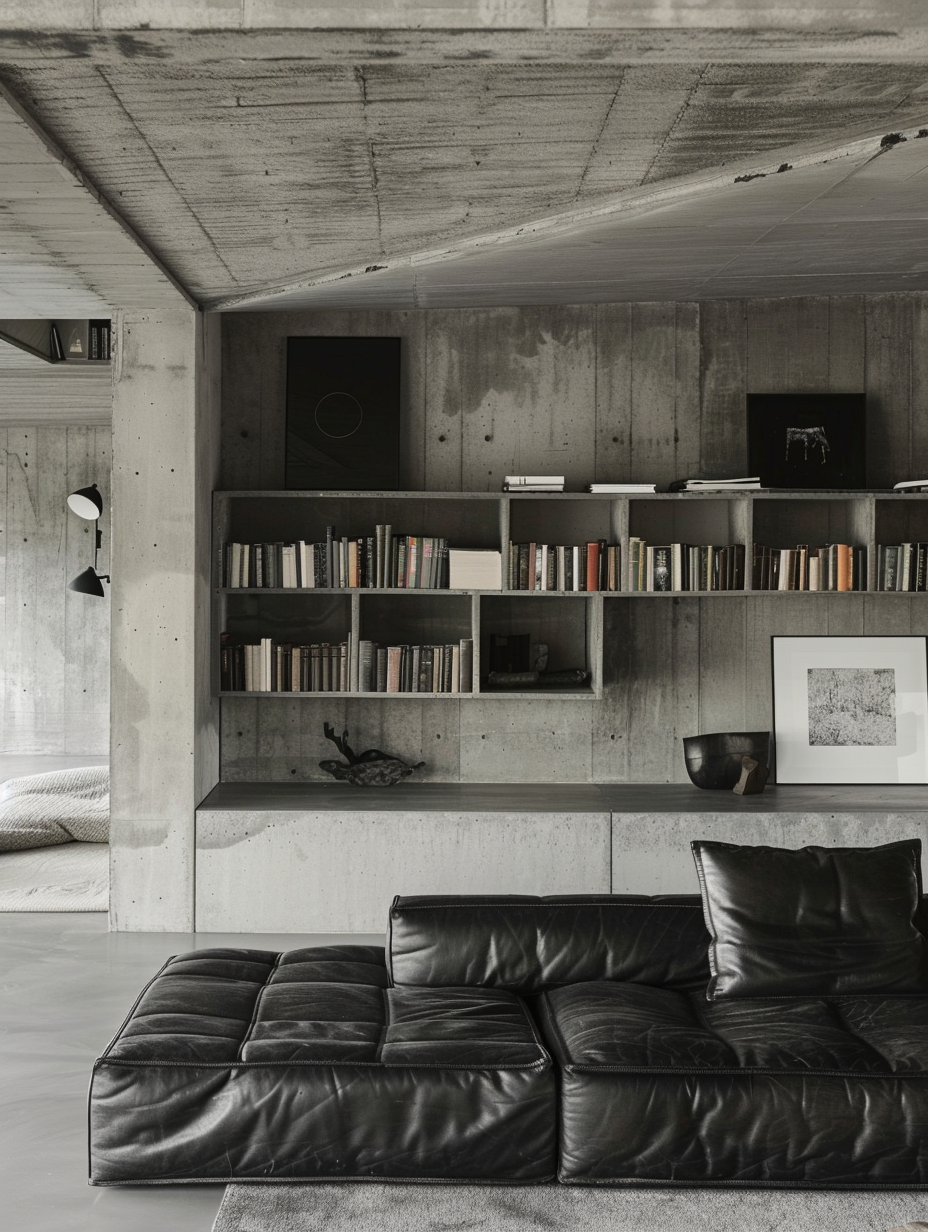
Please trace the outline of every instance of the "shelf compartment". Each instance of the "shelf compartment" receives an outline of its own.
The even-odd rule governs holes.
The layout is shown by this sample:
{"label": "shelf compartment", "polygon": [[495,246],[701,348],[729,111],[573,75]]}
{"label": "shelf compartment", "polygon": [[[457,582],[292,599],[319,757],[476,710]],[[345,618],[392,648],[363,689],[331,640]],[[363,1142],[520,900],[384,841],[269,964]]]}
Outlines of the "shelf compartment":
{"label": "shelf compartment", "polygon": [[753,503],[754,515],[753,542],[776,548],[792,548],[801,543],[816,547],[829,543],[848,543],[858,546],[866,546],[871,540],[871,511],[869,502],[856,499],[807,499],[797,498],[770,500],[759,498]]}
{"label": "shelf compartment", "polygon": [[[473,641],[473,597],[467,594],[443,592],[408,592],[400,591],[359,593],[359,639],[375,642],[379,647],[458,645],[464,638]],[[447,698],[471,694],[473,685],[462,680],[460,693],[434,692],[364,692],[362,696],[382,698],[431,697]]]}
{"label": "shelf compartment", "polygon": [[[867,498],[821,497],[810,498],[797,497],[771,499],[757,498],[753,505],[753,544],[779,549],[791,549],[805,543],[810,549],[837,543],[869,548],[873,539],[873,502]],[[874,553],[868,550],[864,585],[852,594],[873,589]],[[823,588],[815,593],[828,594],[843,593]]]}
{"label": "shelf compartment", "polygon": [[222,498],[226,507],[221,522],[223,541],[242,542],[325,542],[327,526],[334,526],[337,538],[374,537],[376,524],[389,524],[394,535],[420,535],[446,538],[453,547],[500,548],[499,497],[475,498],[457,494],[447,497],[429,494],[357,495],[311,493],[304,495],[290,494],[258,497],[240,494]]}
{"label": "shelf compartment", "polygon": [[875,541],[877,545],[895,545],[906,542],[928,542],[928,496],[894,496],[886,499],[877,498],[875,502]]}
{"label": "shelf compartment", "polygon": [[700,495],[695,500],[684,496],[663,499],[635,498],[629,501],[628,523],[630,535],[645,540],[648,545],[665,545],[673,543],[702,544],[724,546],[739,543],[747,545],[749,539],[751,502],[743,497],[708,497]]}
{"label": "shelf compartment", "polygon": [[[602,603],[600,591],[586,594],[566,593],[560,594],[544,593],[495,596],[482,596],[479,601],[479,662],[480,696],[485,697],[519,699],[545,697],[593,698],[601,696],[601,675]],[[581,667],[590,673],[590,680],[585,686],[529,689],[491,688],[487,682],[490,659],[490,640],[492,635],[509,635],[528,634],[530,645],[545,643],[548,647],[547,671],[555,671]]]}
{"label": "shelf compartment", "polygon": [[225,620],[222,627],[232,643],[255,643],[265,636],[277,642],[291,642],[295,644],[340,643],[346,640],[351,629],[351,596],[345,592],[337,593],[323,590],[270,592],[233,590],[225,592]]}
{"label": "shelf compartment", "polygon": [[516,543],[536,542],[552,545],[579,545],[604,539],[608,544],[620,541],[622,530],[616,518],[617,502],[608,499],[570,494],[555,500],[536,500],[525,497],[510,502],[509,519],[509,539]]}

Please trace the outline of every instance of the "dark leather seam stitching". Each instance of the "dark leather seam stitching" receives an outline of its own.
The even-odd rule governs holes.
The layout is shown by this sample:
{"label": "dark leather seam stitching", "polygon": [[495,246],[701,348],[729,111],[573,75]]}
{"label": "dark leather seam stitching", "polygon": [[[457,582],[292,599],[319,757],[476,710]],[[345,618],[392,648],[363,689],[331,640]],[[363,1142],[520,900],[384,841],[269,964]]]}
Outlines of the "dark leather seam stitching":
{"label": "dark leather seam stitching", "polygon": [[757,1076],[814,1078],[825,1077],[852,1078],[856,1080],[891,1081],[906,1082],[910,1080],[928,1080],[928,1073],[899,1074],[888,1072],[818,1069],[782,1069],[762,1067],[743,1067],[735,1068],[725,1067],[700,1069],[689,1067],[626,1066],[616,1065],[595,1066],[579,1064],[571,1064],[570,1073],[613,1073],[686,1075],[711,1078],[721,1075],[750,1077]]}
{"label": "dark leather seam stitching", "polygon": [[550,1059],[546,1056],[533,1062],[472,1065],[447,1062],[407,1062],[399,1066],[387,1066],[370,1061],[365,1062],[342,1059],[267,1061],[254,1061],[234,1060],[216,1061],[151,1060],[127,1058],[98,1058],[94,1063],[94,1071],[106,1066],[116,1066],[125,1068],[224,1069],[299,1068],[371,1068],[399,1070],[405,1069],[452,1070],[491,1074],[499,1072],[544,1070],[550,1066]]}
{"label": "dark leather seam stitching", "polygon": [[542,1012],[554,1038],[559,1053],[558,1060],[565,1070],[569,1064],[569,1051],[549,1001],[547,993],[540,995],[540,1001]]}
{"label": "dark leather seam stitching", "polygon": [[[576,901],[551,903],[541,902],[520,902],[508,905],[517,910],[532,909],[557,910],[567,907],[580,907],[596,909],[621,907],[695,910],[702,911],[702,902],[651,902],[636,900],[621,900],[616,902],[602,902]],[[430,903],[395,907],[391,908],[391,915],[400,915],[405,912],[418,911],[437,911],[466,909],[472,907],[503,907],[507,905],[491,899],[483,900],[475,898],[453,903]]]}
{"label": "dark leather seam stitching", "polygon": [[283,957],[283,952],[277,954],[275,963],[268,973],[264,984],[260,987],[256,997],[251,1020],[245,1034],[242,1039],[236,1057],[236,1063],[241,1062],[244,1050],[251,1037],[252,1032],[256,1024],[261,1003],[269,984]]}

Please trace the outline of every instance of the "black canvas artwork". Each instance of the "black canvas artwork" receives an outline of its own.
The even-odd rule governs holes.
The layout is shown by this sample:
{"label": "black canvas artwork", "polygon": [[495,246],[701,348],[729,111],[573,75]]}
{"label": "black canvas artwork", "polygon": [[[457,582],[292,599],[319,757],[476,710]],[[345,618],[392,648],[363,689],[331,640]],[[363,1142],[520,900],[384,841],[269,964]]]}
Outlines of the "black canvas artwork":
{"label": "black canvas artwork", "polygon": [[838,394],[749,394],[747,398],[748,474],[759,475],[762,487],[794,489],[860,489],[866,487],[866,406],[864,393]]}
{"label": "black canvas artwork", "polygon": [[287,346],[287,376],[285,486],[290,489],[331,490],[397,490],[399,477],[400,339],[392,337],[290,337]]}

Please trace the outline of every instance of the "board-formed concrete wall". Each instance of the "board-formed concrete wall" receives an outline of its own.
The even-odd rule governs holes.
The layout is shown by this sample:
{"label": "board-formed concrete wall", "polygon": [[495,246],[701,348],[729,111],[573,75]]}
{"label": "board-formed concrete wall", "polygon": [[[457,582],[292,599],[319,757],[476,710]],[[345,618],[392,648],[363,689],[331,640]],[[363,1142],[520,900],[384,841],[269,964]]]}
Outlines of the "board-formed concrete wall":
{"label": "board-formed concrete wall", "polygon": [[[563,473],[574,491],[591,479],[667,482],[688,475],[744,475],[746,392],[867,390],[870,484],[881,487],[928,471],[928,295],[901,295],[458,310],[230,314],[223,318],[222,488],[271,489],[283,487],[285,346],[287,335],[397,335],[403,339],[402,486],[412,489],[499,491],[506,473]],[[928,633],[928,605],[922,596],[769,596],[639,602],[609,599],[604,607],[605,695],[600,702],[441,700],[388,702],[359,699],[225,699],[222,704],[222,776],[224,780],[322,780],[323,721],[350,728],[353,742],[428,763],[423,777],[438,781],[685,782],[679,738],[699,731],[761,729],[770,726],[769,643],[770,634]]]}
{"label": "board-formed concrete wall", "polygon": [[[0,749],[8,754],[106,755],[109,743],[109,594],[103,600],[67,590],[68,582],[93,563],[94,541],[93,524],[70,513],[65,502],[69,492],[95,482],[103,497],[104,511],[99,523],[103,541],[98,563],[101,573],[109,572],[111,439],[110,427],[81,427],[49,424],[6,426],[0,418]],[[8,413],[16,400],[0,381],[0,395]]]}

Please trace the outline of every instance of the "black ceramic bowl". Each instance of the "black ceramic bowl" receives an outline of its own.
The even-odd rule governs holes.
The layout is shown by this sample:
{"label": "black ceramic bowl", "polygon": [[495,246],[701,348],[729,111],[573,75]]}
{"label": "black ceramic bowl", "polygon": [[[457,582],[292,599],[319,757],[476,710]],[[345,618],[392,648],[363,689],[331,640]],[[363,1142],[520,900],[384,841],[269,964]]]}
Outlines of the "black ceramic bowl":
{"label": "black ceramic bowl", "polygon": [[685,761],[687,772],[693,784],[700,788],[709,789],[731,790],[739,780],[742,769],[741,759],[745,754],[764,764],[769,765],[770,732],[742,732],[738,733],[715,733],[683,738]]}

